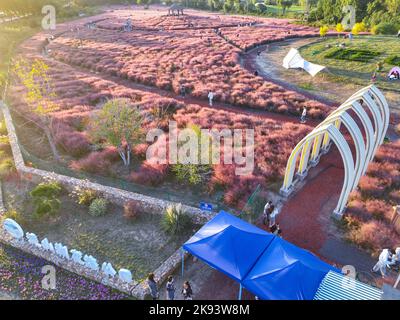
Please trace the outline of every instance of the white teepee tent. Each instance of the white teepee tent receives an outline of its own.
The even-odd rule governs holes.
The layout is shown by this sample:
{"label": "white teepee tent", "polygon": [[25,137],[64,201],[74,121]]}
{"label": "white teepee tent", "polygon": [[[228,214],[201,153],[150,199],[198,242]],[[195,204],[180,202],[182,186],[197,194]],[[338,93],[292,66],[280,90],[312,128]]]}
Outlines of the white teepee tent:
{"label": "white teepee tent", "polygon": [[285,57],[283,60],[283,65],[286,69],[295,68],[301,68],[308,72],[313,77],[318,73],[326,67],[324,66],[323,66],[311,63],[303,59],[297,49],[291,48],[289,52]]}

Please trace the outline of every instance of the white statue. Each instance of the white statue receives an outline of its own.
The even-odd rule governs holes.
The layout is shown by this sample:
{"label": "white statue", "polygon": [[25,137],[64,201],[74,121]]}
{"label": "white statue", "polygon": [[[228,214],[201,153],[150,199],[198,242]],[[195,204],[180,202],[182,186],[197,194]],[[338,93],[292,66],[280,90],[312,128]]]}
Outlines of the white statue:
{"label": "white statue", "polygon": [[21,227],[17,222],[12,219],[6,218],[3,223],[3,227],[13,238],[18,239],[23,239],[24,233],[23,229]]}
{"label": "white statue", "polygon": [[54,247],[55,249],[56,254],[61,257],[67,259],[69,259],[69,255],[67,246],[65,246],[60,243],[56,243]]}
{"label": "white statue", "polygon": [[27,232],[26,235],[26,239],[27,237],[28,243],[29,243],[38,247],[42,247],[41,246],[39,242],[38,238],[36,234]]}
{"label": "white statue", "polygon": [[121,268],[119,271],[119,278],[123,281],[127,283],[133,282],[132,281],[132,274],[130,270],[125,269]]}
{"label": "white statue", "polygon": [[86,255],[86,253],[83,259],[85,263],[85,266],[93,270],[97,271],[99,270],[99,266],[96,259],[92,256],[90,255]]}
{"label": "white statue", "polygon": [[46,238],[45,238],[41,241],[41,245],[43,249],[48,251],[55,252],[55,250],[53,244]]}
{"label": "white statue", "polygon": [[72,253],[71,259],[75,262],[82,265],[84,264],[84,260],[83,262],[82,257],[83,256],[82,252],[78,251],[79,250],[72,249],[71,251],[70,249],[71,255]]}
{"label": "white statue", "polygon": [[111,263],[104,262],[102,265],[102,266],[101,270],[107,275],[113,277],[115,276],[117,272],[115,270],[111,264]]}

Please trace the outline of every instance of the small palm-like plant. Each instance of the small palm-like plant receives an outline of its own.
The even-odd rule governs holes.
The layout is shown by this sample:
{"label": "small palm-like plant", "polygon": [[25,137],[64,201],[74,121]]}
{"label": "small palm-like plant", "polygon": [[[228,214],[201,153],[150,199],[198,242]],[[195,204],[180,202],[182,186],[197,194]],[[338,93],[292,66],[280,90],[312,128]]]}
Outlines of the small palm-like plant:
{"label": "small palm-like plant", "polygon": [[163,230],[167,233],[171,235],[175,235],[183,231],[190,226],[191,222],[190,217],[186,214],[182,208],[182,204],[178,204],[176,205],[172,205],[167,207],[166,211],[161,221],[161,226]]}

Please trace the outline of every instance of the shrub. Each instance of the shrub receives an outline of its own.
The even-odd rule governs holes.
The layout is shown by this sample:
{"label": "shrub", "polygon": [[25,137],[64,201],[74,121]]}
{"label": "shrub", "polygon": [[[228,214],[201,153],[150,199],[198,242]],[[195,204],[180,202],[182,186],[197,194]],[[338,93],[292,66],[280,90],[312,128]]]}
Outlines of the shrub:
{"label": "shrub", "polygon": [[364,176],[360,179],[359,186],[360,190],[363,196],[368,197],[379,197],[383,195],[385,191],[385,186],[382,184],[380,179],[374,177],[368,176]]}
{"label": "shrub", "polygon": [[1,122],[0,120],[0,135],[6,135],[8,134],[4,118]]}
{"label": "shrub", "polygon": [[61,203],[58,197],[62,190],[61,186],[56,182],[45,182],[41,183],[31,190],[30,194],[33,199],[35,208],[34,211],[34,216],[41,217],[49,215],[55,215],[58,211],[60,207]]}
{"label": "shrub", "polygon": [[376,26],[376,30],[377,34],[389,35],[393,35],[397,33],[398,31],[398,25],[390,22],[382,22]]}
{"label": "shrub", "polygon": [[6,219],[8,218],[13,220],[21,224],[25,221],[24,217],[22,216],[20,212],[14,209],[9,209],[11,210],[7,210],[2,216],[2,218]]}
{"label": "shrub", "polygon": [[94,199],[96,199],[98,195],[96,191],[92,189],[77,187],[71,192],[71,196],[76,199],[76,202],[81,205],[90,206]]}
{"label": "shrub", "polygon": [[335,30],[339,33],[344,32],[345,30],[342,24],[340,23],[338,23],[335,28]]}
{"label": "shrub", "polygon": [[108,202],[106,199],[102,198],[97,198],[93,200],[89,207],[89,214],[92,216],[96,217],[105,215],[107,211]]}
{"label": "shrub", "polygon": [[151,163],[145,160],[136,172],[132,172],[129,178],[132,181],[141,184],[149,185],[154,186],[158,185],[163,182],[167,175],[168,171],[168,165],[156,164]]}
{"label": "shrub", "polygon": [[[394,55],[388,57],[383,61],[386,63],[391,65],[396,66],[400,65],[400,56]],[[400,130],[397,131],[400,132]]]}
{"label": "shrub", "polygon": [[354,229],[350,232],[349,239],[363,248],[369,250],[374,253],[378,252],[384,248],[393,248],[400,239],[394,232],[392,228],[388,226],[384,223],[379,221],[372,221],[363,224],[358,228]]}
{"label": "shrub", "polygon": [[320,36],[322,37],[326,36],[327,32],[328,34],[329,28],[328,26],[321,26],[319,32]]}
{"label": "shrub", "polygon": [[364,23],[362,21],[361,23],[357,23],[353,26],[352,30],[352,34],[357,35],[361,32],[362,32],[366,31],[366,27]]}
{"label": "shrub", "polygon": [[15,166],[13,160],[14,159],[8,158],[1,160],[0,165],[0,178],[4,178],[8,176],[15,170]]}
{"label": "shrub", "polygon": [[175,235],[183,231],[188,228],[191,224],[191,220],[189,216],[184,212],[182,208],[182,204],[168,206],[162,218],[161,222],[161,226],[163,230],[167,233],[171,235]]}
{"label": "shrub", "polygon": [[141,215],[142,211],[142,209],[137,201],[130,200],[132,201],[127,201],[124,206],[124,217],[130,219],[136,219]]}

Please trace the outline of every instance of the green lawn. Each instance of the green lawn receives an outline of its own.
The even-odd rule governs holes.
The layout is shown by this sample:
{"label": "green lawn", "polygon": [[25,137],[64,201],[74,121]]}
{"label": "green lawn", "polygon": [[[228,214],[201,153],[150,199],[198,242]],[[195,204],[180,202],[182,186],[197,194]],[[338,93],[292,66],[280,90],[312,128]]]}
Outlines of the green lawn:
{"label": "green lawn", "polygon": [[[377,84],[382,88],[396,91],[400,91],[400,81],[387,81],[387,75],[390,70],[400,59],[400,41],[397,37],[379,36],[360,36],[355,38],[351,41],[347,39],[333,37],[329,37],[304,46],[300,48],[301,55],[307,60],[311,62],[327,66],[330,78],[335,81],[349,81],[362,85],[369,82],[379,62],[383,63],[383,69],[377,73]],[[345,49],[337,48],[339,43],[345,43]]]}

